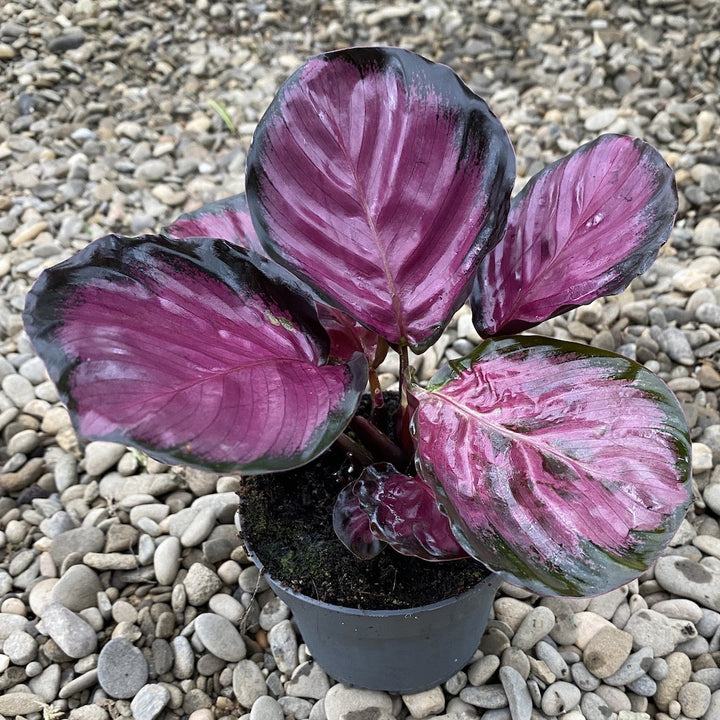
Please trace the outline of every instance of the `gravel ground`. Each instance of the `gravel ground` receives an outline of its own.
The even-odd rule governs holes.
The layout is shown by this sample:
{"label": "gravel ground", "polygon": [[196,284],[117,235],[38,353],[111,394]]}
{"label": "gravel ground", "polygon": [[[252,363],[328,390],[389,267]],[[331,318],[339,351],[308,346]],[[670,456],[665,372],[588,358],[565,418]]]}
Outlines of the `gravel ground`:
{"label": "gravel ground", "polygon": [[[339,720],[412,718],[619,720],[720,719],[720,417],[718,410],[720,338],[720,162],[719,136],[720,8],[715,0],[647,0],[643,3],[608,0],[420,0],[389,5],[343,0],[241,3],[180,0],[22,0],[2,3],[0,10],[0,424],[3,435],[0,510],[0,715],[103,720],[110,718],[222,718]],[[138,235],[204,203],[242,190],[245,153],[255,124],[282,80],[311,54],[354,44],[398,44],[450,65],[491,105],[508,129],[518,154],[518,185],[541,167],[603,131],[635,134],[657,145],[677,174],[681,206],[674,234],[654,266],[625,292],[544,324],[541,332],[621,351],[659,373],[680,396],[693,431],[695,502],[671,547],[655,568],[628,586],[592,600],[547,600],[503,587],[481,647],[471,663],[443,686],[411,697],[347,689],[311,663],[284,607],[258,584],[257,573],[235,541],[233,479],[169,468],[114,444],[80,445],[22,329],[21,314],[26,291],[40,272],[108,231]],[[463,355],[477,340],[465,309],[418,370],[427,378],[444,359]],[[223,122],[211,103],[226,107],[232,127]],[[394,383],[393,365],[386,366],[385,385]]]}

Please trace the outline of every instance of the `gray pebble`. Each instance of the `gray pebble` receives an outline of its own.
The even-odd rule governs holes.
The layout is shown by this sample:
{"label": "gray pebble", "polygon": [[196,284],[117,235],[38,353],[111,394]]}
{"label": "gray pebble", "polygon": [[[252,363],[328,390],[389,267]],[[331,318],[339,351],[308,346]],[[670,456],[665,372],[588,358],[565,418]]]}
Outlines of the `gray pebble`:
{"label": "gray pebble", "polygon": [[22,666],[26,665],[36,658],[38,647],[36,640],[28,633],[22,630],[15,630],[6,638],[2,646],[3,652],[9,658],[11,663]]}
{"label": "gray pebble", "polygon": [[292,624],[290,620],[284,620],[273,627],[268,633],[268,640],[270,648],[278,668],[282,673],[291,674],[298,664],[298,646],[297,639]]}
{"label": "gray pebble", "polygon": [[571,676],[574,683],[583,691],[594,691],[600,684],[600,679],[595,676],[584,666],[582,662],[576,662],[570,668]]}
{"label": "gray pebble", "polygon": [[193,563],[189,569],[183,582],[187,595],[187,602],[193,606],[201,606],[208,602],[211,597],[222,588],[222,583],[215,572],[201,563]]}
{"label": "gray pebble", "polygon": [[659,558],[654,567],[655,578],[664,589],[676,595],[690,599],[695,601],[711,610],[720,611],[720,570],[715,570],[681,556],[666,555]]}
{"label": "gray pebble", "polygon": [[474,686],[484,685],[492,676],[496,671],[500,665],[500,660],[498,656],[494,655],[486,655],[473,662],[467,669],[468,681]]}
{"label": "gray pebble", "polygon": [[633,637],[633,648],[651,647],[655,655],[661,657],[669,654],[675,648],[676,642],[672,629],[668,620],[665,616],[650,609],[643,609],[632,614],[625,627],[625,631]]}
{"label": "gray pebble", "polygon": [[238,625],[241,621],[245,613],[245,609],[240,602],[230,594],[217,594],[210,598],[209,605],[211,611],[227,619],[234,625]]}
{"label": "gray pebble", "polygon": [[535,648],[535,653],[538,659],[543,661],[549,669],[556,677],[564,680],[569,679],[570,675],[569,667],[567,662],[553,646],[546,642],[540,641]]}
{"label": "gray pebble", "polygon": [[542,606],[537,606],[524,618],[512,639],[512,645],[526,651],[533,647],[537,642],[550,633],[555,624],[555,617],[553,612],[548,607]]}
{"label": "gray pebble", "polygon": [[216,515],[213,508],[207,507],[196,512],[191,522],[182,534],[180,541],[184,547],[195,547],[208,537],[216,523]]}
{"label": "gray pebble", "polygon": [[205,648],[215,656],[227,662],[236,662],[245,658],[247,652],[244,641],[237,630],[230,621],[223,617],[214,613],[202,613],[195,618],[195,632]]}
{"label": "gray pebble", "polygon": [[259,619],[259,623],[261,628],[268,631],[280,622],[290,617],[290,611],[286,604],[279,598],[274,597],[263,606],[260,612]]}
{"label": "gray pebble", "polygon": [[581,692],[577,687],[567,682],[559,681],[550,685],[543,693],[541,707],[544,713],[551,716],[559,715],[570,711],[579,705],[581,698]]}
{"label": "gray pebble", "polygon": [[173,652],[174,660],[172,671],[174,675],[177,679],[187,679],[193,676],[195,663],[195,659],[193,651],[189,641],[186,637],[181,635],[173,638],[170,644]]}
{"label": "gray pebble", "polygon": [[70,610],[56,602],[49,602],[42,609],[42,624],[45,631],[65,654],[72,658],[78,659],[86,656],[95,651],[97,644],[96,632],[86,621]]}
{"label": "gray pebble", "polygon": [[94,441],[87,444],[85,451],[85,468],[89,475],[94,476],[100,476],[115,466],[126,451],[126,447],[121,444],[103,441]]}
{"label": "gray pebble", "polygon": [[148,666],[142,651],[123,637],[115,637],[105,644],[98,657],[98,682],[106,693],[112,698],[127,698],[134,697],[148,680]]}
{"label": "gray pebble", "polygon": [[695,357],[689,342],[687,338],[683,332],[677,328],[670,327],[662,331],[662,335],[663,347],[668,356],[674,361],[682,365],[693,365],[695,361]]}
{"label": "gray pebble", "polygon": [[155,720],[160,714],[170,701],[170,694],[168,690],[165,686],[158,684],[149,684],[143,686],[137,693],[130,704],[130,709],[134,720]]}
{"label": "gray pebble", "polygon": [[28,684],[31,691],[42,699],[45,703],[51,703],[57,698],[60,687],[61,677],[61,667],[57,664],[50,664],[45,668],[36,676],[31,679]]}
{"label": "gray pebble", "polygon": [[18,409],[22,409],[25,405],[35,398],[35,391],[31,382],[26,378],[18,374],[12,374],[5,376],[2,380],[2,389],[10,400]]}
{"label": "gray pebble", "polygon": [[281,705],[272,697],[268,695],[258,697],[253,704],[250,713],[250,720],[284,720],[285,714]]}
{"label": "gray pebble", "polygon": [[52,589],[50,596],[51,600],[59,603],[74,612],[78,612],[87,608],[95,606],[97,602],[97,594],[102,588],[96,573],[90,567],[80,564],[69,567]]}
{"label": "gray pebble", "polygon": [[603,698],[593,692],[587,692],[582,696],[580,708],[586,720],[608,720],[612,712]]}
{"label": "gray pebble", "polygon": [[508,700],[503,687],[501,684],[487,684],[479,687],[467,687],[461,691],[459,697],[466,702],[473,706],[488,709],[494,709],[508,707]]}
{"label": "gray pebble", "polygon": [[[330,686],[328,677],[324,670],[313,661],[306,661],[297,666],[293,672],[291,677],[286,686],[286,694],[305,698],[320,699],[324,697],[328,691]],[[432,710],[433,713],[440,710]],[[426,716],[432,713],[426,712]],[[424,715],[419,715],[419,717],[424,717]]]}
{"label": "gray pebble", "polygon": [[648,675],[644,675],[627,684],[627,689],[642,697],[651,697],[655,695],[657,691],[657,683]]}
{"label": "gray pebble", "polygon": [[525,679],[514,667],[505,666],[500,668],[499,673],[500,680],[507,698],[512,720],[530,720],[532,713],[532,700]]}
{"label": "gray pebble", "polygon": [[649,670],[652,665],[654,657],[652,648],[647,647],[643,647],[636,652],[632,653],[617,671],[611,675],[603,679],[606,684],[620,687],[636,680],[641,677]]}
{"label": "gray pebble", "polygon": [[702,683],[691,681],[682,686],[678,693],[678,700],[681,706],[682,712],[687,718],[699,718],[705,714],[710,704],[711,696],[711,689]]}
{"label": "gray pebble", "polygon": [[600,629],[589,641],[583,652],[583,663],[595,676],[601,679],[607,678],[620,669],[628,658],[633,646],[633,636],[629,633],[612,626]]}
{"label": "gray pebble", "polygon": [[163,585],[171,586],[176,578],[180,565],[182,548],[179,539],[173,536],[169,536],[158,544],[155,550],[153,561],[154,570],[158,584]]}
{"label": "gray pebble", "polygon": [[241,706],[249,710],[255,701],[262,696],[267,695],[267,688],[264,677],[260,668],[255,662],[248,660],[242,660],[235,665],[232,676],[232,686],[235,697]]}
{"label": "gray pebble", "polygon": [[[278,702],[287,716],[296,718],[296,720],[304,720],[309,717],[312,709],[312,703],[301,698],[289,696],[281,696],[278,700]],[[383,720],[383,718],[379,716],[379,720]]]}

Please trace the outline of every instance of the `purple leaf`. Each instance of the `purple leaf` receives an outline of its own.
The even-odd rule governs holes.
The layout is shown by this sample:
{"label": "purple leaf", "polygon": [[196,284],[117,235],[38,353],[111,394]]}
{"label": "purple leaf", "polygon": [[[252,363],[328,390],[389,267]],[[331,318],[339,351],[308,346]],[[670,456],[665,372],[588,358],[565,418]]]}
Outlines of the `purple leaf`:
{"label": "purple leaf", "polygon": [[621,292],[634,277],[647,270],[671,232],[677,207],[677,197],[673,173],[658,152],[645,142],[625,136],[603,135],[535,175],[513,201],[504,238],[481,262],[472,295],[475,326],[482,335],[510,334],[533,326],[549,318],[602,296]]}
{"label": "purple leaf", "polygon": [[215,238],[224,240],[234,245],[251,250],[261,255],[266,255],[254,229],[244,193],[233,196],[207,204],[192,212],[184,214],[163,230],[163,234],[171,238],[181,239],[192,238]]}
{"label": "purple leaf", "polygon": [[243,251],[218,240],[181,241],[155,236],[131,238],[107,235],[67,261],[44,272],[27,297],[25,326],[71,414],[78,432],[86,438],[111,440],[136,446],[160,460],[222,471],[234,469],[261,472],[297,467],[318,455],[336,438],[354,414],[367,378],[367,360],[358,353],[345,365],[325,365],[329,342],[310,302],[281,283],[271,281],[254,266]]}
{"label": "purple leaf", "polygon": [[[306,295],[313,295],[313,291],[301,281],[267,258],[254,230],[244,194],[234,196],[208,204],[195,211],[183,215],[162,231],[165,236],[177,239],[200,238],[217,238],[257,253],[259,257],[254,259],[254,263],[260,267],[266,275],[283,281]],[[359,325],[349,315],[318,302],[317,309],[321,322],[331,339],[330,356],[348,360],[355,351],[364,352],[371,359],[374,354],[378,336]]]}
{"label": "purple leaf", "polygon": [[505,222],[514,175],[514,154],[506,132],[482,99],[472,94],[450,69],[404,50],[389,48],[353,48],[311,58],[283,86],[256,129],[248,157],[247,186],[248,202],[260,240],[270,256],[312,285],[325,301],[342,309],[392,344],[408,343],[419,350],[432,343],[467,296],[480,258],[497,242]]}
{"label": "purple leaf", "polygon": [[453,524],[455,535],[468,552],[509,581],[541,594],[591,595],[606,592],[635,578],[653,562],[676,531],[690,500],[690,445],[686,422],[676,399],[661,381],[640,365],[621,356],[585,346],[537,337],[512,337],[482,343],[471,355],[438,372],[426,389],[413,388],[419,405],[413,420],[419,472],[434,485]]}
{"label": "purple leaf", "polygon": [[365,560],[375,557],[383,550],[386,544],[376,537],[371,528],[369,515],[362,509],[358,496],[354,492],[355,481],[350,481],[339,494],[333,509],[333,526],[337,536],[347,549],[359,558]]}
{"label": "purple leaf", "polygon": [[397,471],[393,465],[386,463],[367,466],[352,488],[359,500],[360,505],[370,518],[370,525],[375,535],[385,541],[401,554],[415,556],[428,560],[450,560],[468,557],[468,553],[462,548],[454,536],[447,516],[438,507],[433,489],[420,478],[407,476]]}

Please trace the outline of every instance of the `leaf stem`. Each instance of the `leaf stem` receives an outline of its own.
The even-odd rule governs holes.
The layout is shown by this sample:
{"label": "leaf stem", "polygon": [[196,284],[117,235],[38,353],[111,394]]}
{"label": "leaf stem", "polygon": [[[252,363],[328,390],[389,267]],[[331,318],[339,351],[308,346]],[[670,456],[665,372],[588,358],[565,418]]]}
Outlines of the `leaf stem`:
{"label": "leaf stem", "polygon": [[412,441],[409,424],[410,424],[410,414],[408,402],[408,383],[410,378],[409,367],[409,363],[408,346],[403,343],[398,347],[399,357],[399,406],[396,421],[396,432],[397,440],[402,452],[405,466],[409,463],[413,455]]}
{"label": "leaf stem", "polygon": [[338,446],[346,453],[353,456],[361,465],[366,466],[373,464],[374,461],[372,456],[362,445],[351,438],[343,432],[335,441]]}

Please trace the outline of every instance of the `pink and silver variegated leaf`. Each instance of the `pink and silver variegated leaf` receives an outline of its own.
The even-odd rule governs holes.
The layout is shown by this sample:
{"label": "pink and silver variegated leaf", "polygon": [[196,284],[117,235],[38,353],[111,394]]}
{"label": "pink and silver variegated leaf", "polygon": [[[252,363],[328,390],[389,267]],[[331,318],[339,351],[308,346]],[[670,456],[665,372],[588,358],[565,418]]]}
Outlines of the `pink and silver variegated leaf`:
{"label": "pink and silver variegated leaf", "polygon": [[293,468],[313,459],[333,442],[354,414],[367,379],[367,360],[358,352],[346,364],[326,365],[329,343],[310,300],[264,275],[249,259],[251,255],[220,240],[171,240],[158,235],[133,238],[109,236],[99,239],[67,261],[44,272],[29,293],[24,316],[27,332],[71,413],[78,434],[89,439],[105,439],[138,447],[159,460],[221,471],[237,469],[256,473]]}
{"label": "pink and silver variegated leaf", "polygon": [[481,98],[474,95],[450,69],[404,50],[389,48],[355,48],[313,57],[286,81],[257,127],[248,157],[246,186],[249,206],[259,238],[269,255],[311,285],[325,301],[340,308],[392,344],[408,344],[420,351],[438,338],[449,319],[468,296],[480,257],[498,241],[505,224],[514,175],[514,154],[505,130]]}
{"label": "pink and silver variegated leaf", "polygon": [[677,207],[677,196],[674,175],[658,151],[643,141],[625,136],[605,135],[587,144],[535,175],[513,200],[504,237],[481,262],[472,295],[474,322],[479,333],[484,336],[511,334],[533,326],[551,317],[600,297],[622,291],[634,277],[647,270],[671,232]]}
{"label": "pink and silver variegated leaf", "polygon": [[390,463],[380,463],[366,467],[352,488],[361,506],[369,516],[372,531],[399,553],[434,561],[452,560],[466,558],[468,554],[455,538],[448,517],[442,512],[437,503],[434,490],[419,477],[410,477],[401,473]]}
{"label": "pink and silver variegated leaf", "polygon": [[413,421],[419,472],[436,490],[452,522],[455,535],[468,552],[509,581],[541,594],[590,595],[602,593],[630,581],[652,564],[677,529],[690,500],[690,442],[686,421],[677,401],[662,381],[634,361],[602,350],[546,338],[512,337],[484,342],[469,356],[438,372],[425,389],[417,387],[412,390],[419,403]]}
{"label": "pink and silver variegated leaf", "polygon": [[358,558],[365,560],[375,557],[385,548],[386,544],[376,536],[371,527],[370,518],[360,505],[360,501],[354,490],[356,481],[351,481],[341,491],[336,500],[333,510],[333,528],[339,540]]}
{"label": "pink and silver variegated leaf", "polygon": [[182,215],[167,227],[163,228],[163,234],[168,237],[177,239],[198,238],[216,238],[255,252],[261,255],[266,255],[255,231],[247,205],[245,194],[242,193],[207,204],[194,211]]}

